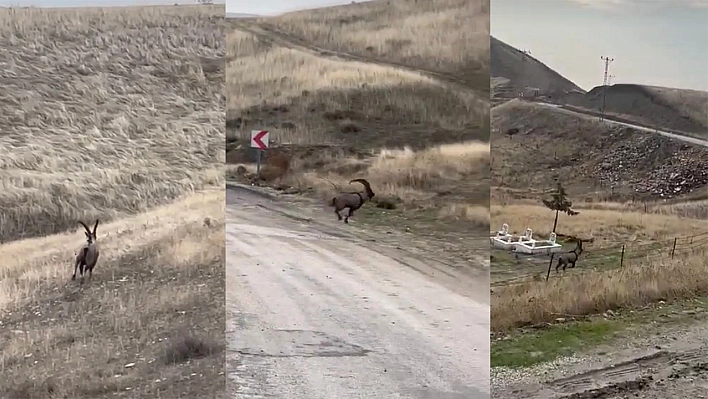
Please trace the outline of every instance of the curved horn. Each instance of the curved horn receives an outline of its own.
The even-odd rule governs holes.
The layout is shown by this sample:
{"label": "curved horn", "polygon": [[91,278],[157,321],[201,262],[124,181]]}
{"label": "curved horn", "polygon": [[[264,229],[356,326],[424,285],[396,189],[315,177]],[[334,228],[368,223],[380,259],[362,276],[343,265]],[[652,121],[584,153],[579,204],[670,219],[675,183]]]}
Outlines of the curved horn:
{"label": "curved horn", "polygon": [[349,182],[349,184],[353,183],[354,182],[358,182],[362,184],[365,188],[369,197],[372,197],[374,193],[373,192],[369,183],[366,179],[358,178],[360,179],[354,179]]}
{"label": "curved horn", "polygon": [[99,219],[97,219],[93,228],[93,233],[94,237],[96,235],[96,231],[97,227],[99,224]]}
{"label": "curved horn", "polygon": [[78,223],[82,225],[85,229],[87,233],[91,234],[91,230],[89,228],[84,222],[80,221]]}

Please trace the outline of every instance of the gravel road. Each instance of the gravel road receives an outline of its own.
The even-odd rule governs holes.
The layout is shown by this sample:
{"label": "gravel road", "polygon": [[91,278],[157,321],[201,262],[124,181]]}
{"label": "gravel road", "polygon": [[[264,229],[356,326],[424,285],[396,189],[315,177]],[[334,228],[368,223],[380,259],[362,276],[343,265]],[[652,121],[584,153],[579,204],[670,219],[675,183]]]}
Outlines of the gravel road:
{"label": "gravel road", "polygon": [[432,267],[401,251],[384,250],[347,234],[345,226],[334,228],[285,216],[270,206],[271,201],[244,191],[228,189],[227,194],[227,358],[228,388],[235,398],[290,398],[295,399],[402,398],[472,399],[489,397],[489,293],[487,282],[444,278],[445,273],[435,273],[439,278],[423,271]]}

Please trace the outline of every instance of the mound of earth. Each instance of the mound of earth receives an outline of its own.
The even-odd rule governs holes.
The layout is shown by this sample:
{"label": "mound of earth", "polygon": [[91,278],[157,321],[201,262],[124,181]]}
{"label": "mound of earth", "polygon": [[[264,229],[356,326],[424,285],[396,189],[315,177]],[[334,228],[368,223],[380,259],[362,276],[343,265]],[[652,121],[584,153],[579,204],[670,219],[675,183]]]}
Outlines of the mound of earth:
{"label": "mound of earth", "polygon": [[596,87],[583,96],[574,98],[569,102],[574,105],[593,110],[598,110],[602,107],[603,88],[604,90],[606,112],[621,117],[639,125],[644,125],[677,132],[681,132],[705,139],[708,131],[708,91],[702,91],[630,84],[617,84],[612,86],[602,87]]}
{"label": "mound of earth", "polygon": [[517,100],[513,100],[492,109],[492,145],[494,149],[492,161],[493,185],[522,189],[532,187],[538,188],[551,187],[557,178],[564,183],[574,195],[596,194],[601,193],[616,200],[670,198],[704,189],[708,183],[708,148],[695,145],[626,127],[610,127],[592,118],[582,118],[566,111]]}
{"label": "mound of earth", "polygon": [[526,54],[494,37],[490,37],[490,54],[492,85],[494,95],[500,97],[516,97],[522,89],[526,95],[547,97],[554,102],[573,93],[584,95],[585,91],[540,61]]}

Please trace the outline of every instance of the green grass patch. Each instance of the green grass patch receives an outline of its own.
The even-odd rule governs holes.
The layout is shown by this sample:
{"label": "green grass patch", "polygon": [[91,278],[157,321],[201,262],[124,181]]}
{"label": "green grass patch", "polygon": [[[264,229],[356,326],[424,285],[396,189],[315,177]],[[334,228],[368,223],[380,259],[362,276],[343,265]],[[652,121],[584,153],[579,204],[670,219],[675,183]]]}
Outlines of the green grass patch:
{"label": "green grass patch", "polygon": [[552,325],[543,329],[517,331],[501,340],[491,341],[491,367],[500,367],[521,368],[555,360],[556,358],[586,351],[598,345],[611,343],[615,339],[652,334],[664,325],[676,328],[694,323],[705,323],[708,315],[708,296],[688,300],[674,301],[657,304],[640,310],[617,310],[613,318],[607,319],[597,316],[586,320]]}
{"label": "green grass patch", "polygon": [[577,352],[584,347],[594,346],[606,342],[622,329],[619,323],[612,321],[596,321],[594,322],[580,322],[556,325],[552,326],[547,329],[531,333],[518,334],[517,336],[511,336],[507,339],[493,342],[491,348],[491,367],[509,367],[514,368],[527,367],[554,360],[558,357],[568,355]]}

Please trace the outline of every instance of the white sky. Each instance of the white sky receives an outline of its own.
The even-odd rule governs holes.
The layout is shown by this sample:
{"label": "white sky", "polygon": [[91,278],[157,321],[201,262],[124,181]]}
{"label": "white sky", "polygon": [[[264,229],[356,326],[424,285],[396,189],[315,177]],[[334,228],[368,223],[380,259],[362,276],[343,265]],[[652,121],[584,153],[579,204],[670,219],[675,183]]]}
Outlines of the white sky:
{"label": "white sky", "polygon": [[587,91],[603,83],[604,65],[600,56],[614,58],[608,73],[615,76],[610,83],[630,83],[702,90],[708,90],[708,0],[491,0],[491,35],[518,49],[529,50],[533,56]]}
{"label": "white sky", "polygon": [[[351,3],[351,0],[346,1],[344,0],[226,0],[226,12],[230,14],[236,13],[239,14],[249,14],[266,15],[270,16],[292,11],[348,4]],[[435,1],[433,0],[425,0],[428,1]]]}

